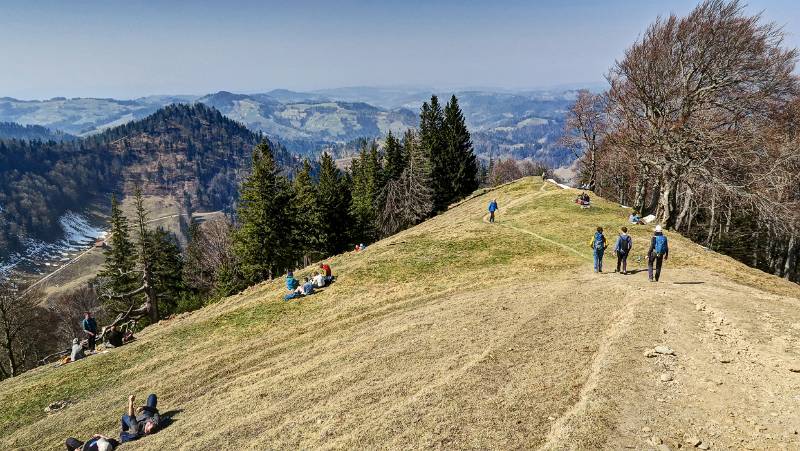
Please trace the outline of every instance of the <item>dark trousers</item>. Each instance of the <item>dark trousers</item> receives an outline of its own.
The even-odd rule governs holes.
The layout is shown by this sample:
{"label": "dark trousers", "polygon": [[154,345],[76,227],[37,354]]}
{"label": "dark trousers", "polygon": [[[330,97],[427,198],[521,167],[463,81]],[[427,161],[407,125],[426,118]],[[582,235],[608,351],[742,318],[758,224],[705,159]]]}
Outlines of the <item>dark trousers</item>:
{"label": "dark trousers", "polygon": [[490,211],[490,215],[489,222],[493,223],[495,220],[495,213],[494,211]]}
{"label": "dark trousers", "polygon": [[617,262],[616,271],[619,272],[621,268],[623,272],[627,273],[627,257],[628,257],[627,253],[623,253],[619,252],[617,254]]}
{"label": "dark trousers", "polygon": [[[138,433],[138,425],[136,420],[136,416],[131,416],[126,414],[121,417],[121,428],[122,432],[126,432],[130,431],[134,433]],[[153,412],[157,407],[157,398],[155,394],[150,394],[147,399],[145,406]]]}
{"label": "dark trousers", "polygon": [[88,344],[88,349],[92,351],[96,350],[95,349],[96,338],[96,334],[94,335],[87,334]]}
{"label": "dark trousers", "polygon": [[[658,281],[660,277],[664,256],[662,255],[658,256],[654,253],[648,254],[648,277],[650,280],[654,280]],[[655,277],[653,272],[653,267],[655,262]]]}

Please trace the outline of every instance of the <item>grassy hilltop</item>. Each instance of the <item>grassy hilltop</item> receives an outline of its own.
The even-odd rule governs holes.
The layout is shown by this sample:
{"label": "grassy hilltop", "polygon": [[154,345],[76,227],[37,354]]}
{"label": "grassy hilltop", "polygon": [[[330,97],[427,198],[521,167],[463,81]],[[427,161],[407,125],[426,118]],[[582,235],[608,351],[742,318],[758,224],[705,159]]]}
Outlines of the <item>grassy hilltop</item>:
{"label": "grassy hilltop", "polygon": [[[800,446],[795,395],[799,392],[800,287],[752,269],[669,233],[671,255],[659,284],[648,284],[645,272],[629,276],[592,273],[589,240],[596,225],[603,225],[611,242],[629,211],[594,197],[592,209],[582,211],[572,202],[576,193],[530,177],[472,198],[422,224],[371,246],[365,252],[341,254],[329,260],[339,281],[321,292],[295,302],[283,302],[284,280],[261,284],[194,313],[150,327],[133,344],[59,368],[42,367],[0,384],[0,448],[60,449],[66,436],[85,438],[96,432],[116,435],[128,394],[158,393],[161,412],[174,411],[174,422],[164,430],[121,449],[464,448],[652,448],[662,442],[673,449],[694,437],[713,448],[776,448]],[[651,227],[633,227],[634,247],[629,269],[645,251]],[[48,416],[42,409],[50,402],[64,399],[75,402],[63,411]],[[500,206],[496,224],[486,223],[486,203],[495,196]],[[675,355],[644,356],[647,351],[662,343],[675,350]],[[613,270],[614,259],[608,252],[606,270]]]}

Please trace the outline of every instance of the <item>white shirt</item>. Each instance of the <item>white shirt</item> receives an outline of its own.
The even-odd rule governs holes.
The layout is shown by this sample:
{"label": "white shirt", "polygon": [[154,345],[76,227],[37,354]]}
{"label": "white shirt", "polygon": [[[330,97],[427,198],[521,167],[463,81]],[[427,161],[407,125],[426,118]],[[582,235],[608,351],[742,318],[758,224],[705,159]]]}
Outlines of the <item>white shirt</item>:
{"label": "white shirt", "polygon": [[325,286],[325,277],[321,274],[316,275],[318,276],[313,277],[313,281],[315,286],[319,288],[321,288]]}

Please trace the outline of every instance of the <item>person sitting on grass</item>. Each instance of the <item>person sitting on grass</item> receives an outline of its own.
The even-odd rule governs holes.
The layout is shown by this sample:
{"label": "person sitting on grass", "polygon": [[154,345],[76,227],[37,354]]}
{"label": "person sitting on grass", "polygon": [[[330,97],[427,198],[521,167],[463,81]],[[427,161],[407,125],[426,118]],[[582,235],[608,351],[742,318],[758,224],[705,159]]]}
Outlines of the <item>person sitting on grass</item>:
{"label": "person sitting on grass", "polygon": [[326,284],[326,280],[324,275],[318,272],[315,272],[312,281],[313,279],[314,286],[318,288],[324,288]]}
{"label": "person sitting on grass", "polygon": [[82,442],[72,437],[68,438],[65,443],[65,446],[68,451],[111,451],[115,449],[119,446],[119,442],[115,439],[98,434],[97,434],[85,442]]}
{"label": "person sitting on grass", "polygon": [[304,277],[304,283],[302,287],[302,294],[305,295],[310,295],[314,293],[314,284],[312,280],[308,277]]}
{"label": "person sitting on grass", "polygon": [[74,338],[72,344],[70,359],[71,363],[81,359],[85,357],[84,349],[78,338]]}
{"label": "person sitting on grass", "polygon": [[115,324],[108,329],[104,332],[105,346],[108,348],[112,348],[119,347],[123,345],[123,334]]}
{"label": "person sitting on grass", "polygon": [[121,428],[120,441],[123,443],[136,440],[146,435],[154,434],[158,429],[161,421],[159,412],[157,408],[157,398],[155,394],[150,394],[145,405],[134,410],[135,395],[130,395],[128,399],[128,404],[127,413],[121,417]]}
{"label": "person sitting on grass", "polygon": [[287,274],[286,281],[287,290],[292,291],[296,290],[299,284],[298,280],[294,278],[293,272],[289,271]]}
{"label": "person sitting on grass", "polygon": [[320,263],[320,268],[323,272],[325,277],[325,280],[326,284],[330,284],[333,280],[332,271],[330,266],[326,263],[322,263],[321,265]]}

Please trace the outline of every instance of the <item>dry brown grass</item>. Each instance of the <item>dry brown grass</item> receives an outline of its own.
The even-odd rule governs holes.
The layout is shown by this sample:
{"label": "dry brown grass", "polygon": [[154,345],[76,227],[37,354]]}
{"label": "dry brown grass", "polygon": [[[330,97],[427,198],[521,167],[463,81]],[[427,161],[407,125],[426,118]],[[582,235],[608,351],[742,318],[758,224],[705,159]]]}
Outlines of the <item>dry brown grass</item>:
{"label": "dry brown grass", "polygon": [[[358,252],[330,259],[339,281],[325,290],[298,302],[282,303],[283,280],[265,283],[185,317],[148,328],[134,344],[60,368],[41,368],[0,384],[0,441],[6,448],[57,449],[68,435],[83,437],[99,432],[116,434],[127,394],[159,393],[161,411],[180,410],[171,426],[137,443],[132,449],[443,448],[646,448],[649,435],[656,434],[673,447],[688,434],[697,435],[717,448],[747,444],[766,449],[798,443],[790,425],[799,423],[791,400],[799,386],[789,369],[800,333],[799,288],[706,251],[676,236],[671,236],[672,255],[660,284],[647,284],[645,275],[592,274],[588,240],[596,224],[613,230],[624,223],[626,211],[599,199],[591,210],[579,210],[571,201],[575,195],[530,178],[460,204],[445,214]],[[677,351],[677,357],[644,358],[642,351],[664,342]],[[48,402],[67,398],[77,403],[49,417],[41,411]],[[501,207],[496,225],[484,222],[489,197],[497,197]],[[723,368],[710,360],[725,352],[736,356]],[[657,377],[666,370],[675,373],[675,382],[661,383]],[[634,230],[636,245],[645,242],[650,231]],[[768,428],[769,436],[753,426],[754,419]],[[654,433],[642,435],[644,425]]]}

